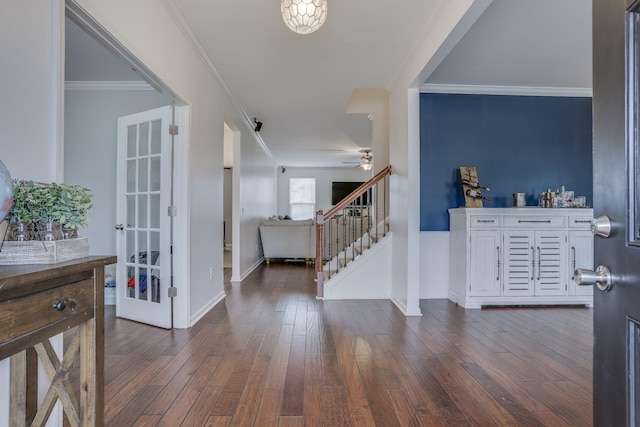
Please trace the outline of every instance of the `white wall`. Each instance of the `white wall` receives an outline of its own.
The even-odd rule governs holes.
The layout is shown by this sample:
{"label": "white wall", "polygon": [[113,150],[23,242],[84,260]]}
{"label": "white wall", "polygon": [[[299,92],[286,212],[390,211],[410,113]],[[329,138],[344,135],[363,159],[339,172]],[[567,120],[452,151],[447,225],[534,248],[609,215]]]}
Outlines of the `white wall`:
{"label": "white wall", "polygon": [[238,172],[239,178],[238,209],[239,229],[233,229],[234,237],[239,230],[239,236],[234,239],[233,248],[234,256],[236,256],[236,241],[239,246],[239,267],[233,269],[232,281],[237,282],[241,280],[261,262],[263,255],[259,232],[259,225],[277,210],[277,188],[276,165],[252,134],[243,134],[239,146],[240,157],[234,154],[234,174]]}
{"label": "white wall", "polygon": [[441,2],[435,5],[431,20],[422,28],[423,40],[415,45],[409,59],[388,87],[390,98],[390,164],[394,167],[390,185],[391,193],[390,198],[391,228],[394,232],[392,301],[408,315],[420,315],[419,301],[420,295],[420,263],[430,255],[421,253],[419,222],[420,205],[419,140],[419,95],[418,88],[493,0],[461,0],[454,2]]}
{"label": "white wall", "polygon": [[448,299],[449,277],[449,264],[450,260],[449,251],[449,231],[433,231],[429,232],[423,231],[420,234],[420,253],[422,254],[420,265],[420,286],[419,299]]}
{"label": "white wall", "polygon": [[[277,195],[278,193],[277,214],[283,216],[289,214],[289,178],[316,178],[316,211],[322,209],[325,213],[333,206],[331,203],[331,185],[333,181],[346,181],[363,182],[369,180],[373,176],[371,171],[365,171],[358,167],[315,168],[285,167],[285,172],[282,173],[280,167],[277,174],[278,182]],[[275,214],[275,211],[269,215]]]}
{"label": "white wall", "polygon": [[65,90],[65,130],[64,135],[65,182],[84,186],[90,189],[94,196],[94,208],[90,215],[89,226],[79,231],[81,235],[89,238],[91,255],[112,255],[116,253],[114,224],[116,224],[116,177],[117,121],[119,117],[163,106],[172,102],[154,90],[141,91],[119,90]]}
{"label": "white wall", "polygon": [[382,240],[367,250],[367,256],[358,257],[324,284],[324,300],[359,299],[389,299],[391,295],[391,266],[388,261],[392,255],[393,241],[393,233],[391,232]]}
{"label": "white wall", "polygon": [[225,236],[224,237],[225,243],[228,248],[232,246],[232,239],[233,235],[232,230],[232,185],[233,173],[232,169],[224,169],[223,200],[223,209],[224,213],[223,217],[225,224],[224,228],[225,232]]}
{"label": "white wall", "polygon": [[2,60],[2,77],[0,85],[3,101],[0,105],[0,118],[3,130],[3,136],[0,142],[1,158],[14,178],[49,182],[61,179],[62,171],[57,166],[58,127],[54,115],[54,110],[58,102],[56,96],[57,88],[54,84],[55,77],[62,78],[56,71],[52,49],[55,40],[53,31],[62,36],[59,29],[55,27],[56,12],[54,2],[42,2],[35,0],[3,2],[0,23],[0,56]]}
{"label": "white wall", "polygon": [[[64,16],[64,4],[58,1],[47,1],[30,0],[3,2],[3,10],[0,16],[0,57],[2,61],[2,76],[0,88],[4,102],[0,105],[0,124],[4,134],[0,141],[0,157],[14,178],[29,179],[46,182],[62,181],[63,173],[58,149],[61,145],[60,131],[62,127],[57,109],[62,95],[62,65],[59,54],[63,38],[62,23]],[[9,379],[9,358],[0,361],[0,425],[8,425]],[[58,405],[48,426],[55,425],[61,415]],[[62,339],[58,337],[53,340],[54,348],[61,349]],[[47,376],[40,367],[40,382]],[[41,386],[41,396],[47,391]]]}
{"label": "white wall", "polygon": [[369,117],[372,121],[372,146],[374,155],[373,160],[373,176],[389,165],[389,95],[386,89],[376,88],[358,88],[353,91],[347,110],[347,114],[369,114]]}

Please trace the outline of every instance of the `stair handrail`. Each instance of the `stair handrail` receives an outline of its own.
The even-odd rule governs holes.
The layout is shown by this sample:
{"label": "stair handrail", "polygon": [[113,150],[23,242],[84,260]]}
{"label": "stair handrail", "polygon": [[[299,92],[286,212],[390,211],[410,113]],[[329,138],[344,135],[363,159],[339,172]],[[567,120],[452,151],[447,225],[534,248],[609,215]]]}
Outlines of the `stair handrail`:
{"label": "stair handrail", "polygon": [[322,209],[316,212],[316,259],[315,264],[317,288],[317,298],[323,298],[323,284],[324,280],[323,265],[323,234],[324,224],[357,199],[376,184],[392,174],[392,167],[389,165],[380,171],[372,178],[357,188],[332,208],[325,214]]}
{"label": "stair handrail", "polygon": [[391,175],[392,171],[391,166],[387,166],[368,181],[364,183],[347,196],[340,202],[323,215],[323,224],[327,220],[333,218],[335,215],[354,201],[370,188],[386,177],[387,175]]}

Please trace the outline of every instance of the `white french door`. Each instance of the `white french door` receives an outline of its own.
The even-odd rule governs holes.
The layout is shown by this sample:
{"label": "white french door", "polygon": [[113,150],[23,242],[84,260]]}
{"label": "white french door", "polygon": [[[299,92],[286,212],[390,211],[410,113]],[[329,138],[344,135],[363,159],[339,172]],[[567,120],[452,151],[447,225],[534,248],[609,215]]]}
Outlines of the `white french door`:
{"label": "white french door", "polygon": [[169,127],[172,121],[172,106],[160,108],[118,118],[117,165],[117,204],[116,244],[118,257],[116,289],[116,316],[166,328],[172,328],[172,307],[168,289],[171,285],[171,218],[168,212],[171,201],[171,137]]}

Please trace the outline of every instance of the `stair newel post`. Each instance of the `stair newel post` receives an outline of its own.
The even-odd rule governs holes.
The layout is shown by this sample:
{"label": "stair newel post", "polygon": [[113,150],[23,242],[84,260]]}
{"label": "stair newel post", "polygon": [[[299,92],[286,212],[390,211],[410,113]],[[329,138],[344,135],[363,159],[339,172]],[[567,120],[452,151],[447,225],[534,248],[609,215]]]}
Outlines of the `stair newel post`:
{"label": "stair newel post", "polygon": [[319,210],[316,215],[316,254],[315,267],[316,271],[317,293],[317,298],[323,298],[323,282],[324,278],[323,267],[323,235],[324,217],[323,210]]}

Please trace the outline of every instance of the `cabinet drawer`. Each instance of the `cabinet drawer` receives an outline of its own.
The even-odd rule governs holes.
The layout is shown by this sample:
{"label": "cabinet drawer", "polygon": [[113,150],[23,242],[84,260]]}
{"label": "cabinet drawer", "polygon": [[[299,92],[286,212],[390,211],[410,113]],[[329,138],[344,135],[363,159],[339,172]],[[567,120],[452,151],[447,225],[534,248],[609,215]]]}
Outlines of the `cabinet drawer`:
{"label": "cabinet drawer", "polygon": [[558,228],[562,227],[566,227],[566,217],[523,217],[520,216],[516,217],[505,217],[504,222],[504,226],[510,228],[545,228],[554,227]]}
{"label": "cabinet drawer", "polygon": [[475,228],[492,228],[501,227],[502,223],[502,217],[498,216],[470,216],[470,227]]}
{"label": "cabinet drawer", "polygon": [[[92,317],[94,312],[94,293],[93,278],[80,281],[44,291],[0,302],[0,342],[7,342],[26,337],[33,333],[41,331],[46,328],[54,328],[63,322],[70,327],[81,323]],[[53,306],[61,301],[66,301],[66,308],[59,310]]]}
{"label": "cabinet drawer", "polygon": [[569,227],[572,228],[579,228],[590,229],[590,226],[592,218],[588,217],[570,217],[569,220]]}

